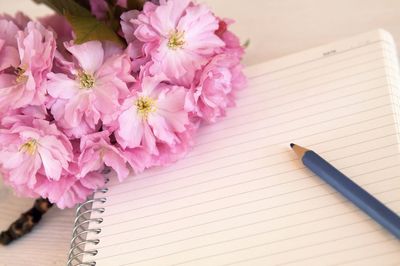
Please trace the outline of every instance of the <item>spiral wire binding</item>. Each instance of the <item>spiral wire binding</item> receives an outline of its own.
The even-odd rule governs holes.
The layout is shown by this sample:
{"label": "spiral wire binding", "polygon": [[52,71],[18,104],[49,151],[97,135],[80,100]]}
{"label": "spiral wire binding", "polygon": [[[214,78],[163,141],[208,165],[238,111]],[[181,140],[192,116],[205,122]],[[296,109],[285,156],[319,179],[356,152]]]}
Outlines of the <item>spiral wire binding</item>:
{"label": "spiral wire binding", "polygon": [[[89,254],[93,256],[93,257],[97,255],[98,251],[96,249],[86,250],[85,247],[86,244],[92,244],[96,245],[101,241],[98,239],[87,239],[88,233],[95,233],[96,235],[100,234],[101,230],[100,225],[104,220],[101,218],[92,218],[90,217],[93,212],[102,213],[106,210],[103,208],[92,208],[94,202],[99,202],[103,204],[107,201],[105,196],[98,198],[94,198],[95,194],[83,203],[79,205],[76,211],[76,217],[74,221],[74,224],[68,257],[67,266],[95,266],[97,262],[93,260],[85,262],[82,261],[84,255]],[[101,193],[105,194],[108,192],[108,188],[105,187],[96,191],[96,193]],[[96,223],[98,227],[89,229],[89,225],[92,223]],[[104,183],[108,183],[109,179],[107,177]]]}

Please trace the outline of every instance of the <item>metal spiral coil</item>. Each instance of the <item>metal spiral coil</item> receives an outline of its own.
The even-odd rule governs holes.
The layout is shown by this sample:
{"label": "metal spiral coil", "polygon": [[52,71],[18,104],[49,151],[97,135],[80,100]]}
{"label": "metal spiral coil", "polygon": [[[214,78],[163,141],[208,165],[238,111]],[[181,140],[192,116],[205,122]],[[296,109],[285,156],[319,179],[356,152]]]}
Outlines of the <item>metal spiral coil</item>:
{"label": "metal spiral coil", "polygon": [[[89,243],[96,245],[101,241],[98,239],[87,239],[87,235],[90,233],[100,234],[102,228],[98,227],[89,229],[89,224],[94,223],[99,225],[103,222],[103,218],[90,218],[92,212],[102,213],[106,210],[103,208],[92,208],[93,203],[97,202],[104,203],[108,200],[104,197],[96,198],[92,197],[83,203],[79,205],[76,211],[76,216],[72,233],[72,237],[70,245],[70,249],[68,255],[67,266],[78,266],[85,265],[90,266],[94,266],[97,264],[94,260],[86,262],[83,262],[82,259],[84,255],[89,254],[93,256],[93,257],[97,255],[98,251],[95,249],[89,250],[85,250],[85,245]],[[104,194],[108,192],[108,188],[103,188],[95,192]],[[110,180],[106,177],[106,183]]]}

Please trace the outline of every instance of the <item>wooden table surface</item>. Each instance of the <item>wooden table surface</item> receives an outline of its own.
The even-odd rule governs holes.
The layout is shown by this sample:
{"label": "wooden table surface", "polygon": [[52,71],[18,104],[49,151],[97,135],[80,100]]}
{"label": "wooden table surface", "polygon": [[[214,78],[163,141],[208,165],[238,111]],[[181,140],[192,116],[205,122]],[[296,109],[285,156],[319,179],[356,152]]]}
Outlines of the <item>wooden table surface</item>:
{"label": "wooden table surface", "polygon": [[[207,2],[219,16],[233,18],[238,22],[233,29],[240,35],[243,40],[249,39],[250,43],[245,60],[246,65],[254,64],[350,36],[378,28],[384,28],[392,33],[399,45],[400,43],[400,0],[301,0],[254,0],[250,1],[236,0],[209,0],[201,2]],[[31,234],[7,247],[0,247],[0,266],[14,266],[27,265],[32,266],[65,265],[74,217],[74,209],[62,210],[53,207],[44,217],[41,223]],[[0,228],[4,229],[24,211],[30,208],[34,200],[15,197],[12,192],[3,186],[0,180]],[[46,7],[34,5],[30,0],[7,1],[3,0],[0,3],[0,11],[13,14],[18,10],[25,12],[34,18],[51,12]]]}

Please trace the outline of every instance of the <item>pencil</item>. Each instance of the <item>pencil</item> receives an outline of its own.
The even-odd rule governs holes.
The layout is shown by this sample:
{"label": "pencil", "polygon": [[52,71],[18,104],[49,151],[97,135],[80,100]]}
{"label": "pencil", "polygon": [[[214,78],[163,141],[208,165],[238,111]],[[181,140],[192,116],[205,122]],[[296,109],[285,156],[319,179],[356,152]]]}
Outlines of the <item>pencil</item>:
{"label": "pencil", "polygon": [[396,238],[400,239],[400,217],[378,200],[342,173],[316,153],[312,151],[292,143],[290,145],[293,150],[298,156],[306,167],[322,179],[349,200],[361,209],[378,223],[392,233]]}

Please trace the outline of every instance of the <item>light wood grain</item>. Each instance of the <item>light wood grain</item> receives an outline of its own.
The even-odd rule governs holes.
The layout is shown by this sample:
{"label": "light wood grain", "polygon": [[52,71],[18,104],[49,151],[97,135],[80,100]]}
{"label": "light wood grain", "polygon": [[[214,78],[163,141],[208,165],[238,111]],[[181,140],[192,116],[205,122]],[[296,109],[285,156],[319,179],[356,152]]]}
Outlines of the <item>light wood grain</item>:
{"label": "light wood grain", "polygon": [[[245,61],[247,65],[253,64],[316,46],[325,43],[380,27],[387,29],[393,34],[398,44],[400,43],[400,1],[396,0],[305,0],[301,1],[293,0],[254,0],[250,1],[236,0],[207,0],[202,2],[208,3],[220,17],[232,17],[238,22],[233,28],[243,40],[250,39],[251,44],[247,51]],[[29,236],[17,241],[8,247],[0,247],[0,266],[14,266],[27,265],[32,266],[65,265],[71,235],[74,210],[61,210],[53,208],[45,216],[39,226]],[[0,185],[0,228],[5,228],[24,211],[30,208],[34,200],[17,198],[11,192]],[[30,0],[7,1],[3,0],[0,3],[0,12],[14,13],[20,9],[34,18],[50,12],[47,8],[33,4]]]}

